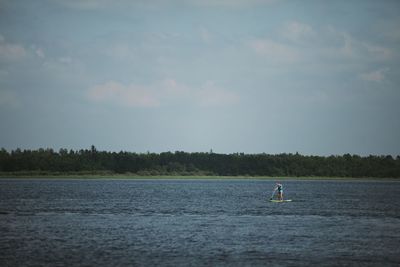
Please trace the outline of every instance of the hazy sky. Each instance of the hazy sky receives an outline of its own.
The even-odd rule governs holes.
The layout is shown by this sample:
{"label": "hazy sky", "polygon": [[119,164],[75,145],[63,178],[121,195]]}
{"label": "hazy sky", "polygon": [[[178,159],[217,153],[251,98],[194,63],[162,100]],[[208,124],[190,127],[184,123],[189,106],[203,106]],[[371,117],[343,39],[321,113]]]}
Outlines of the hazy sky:
{"label": "hazy sky", "polygon": [[149,0],[137,1],[119,0],[44,0],[30,1],[0,0],[0,147],[30,149],[42,147],[77,149],[88,148],[93,144],[100,150],[147,152],[177,151],[213,151],[219,153],[296,153],[320,155],[343,154],[400,154],[400,1],[301,1],[267,0]]}

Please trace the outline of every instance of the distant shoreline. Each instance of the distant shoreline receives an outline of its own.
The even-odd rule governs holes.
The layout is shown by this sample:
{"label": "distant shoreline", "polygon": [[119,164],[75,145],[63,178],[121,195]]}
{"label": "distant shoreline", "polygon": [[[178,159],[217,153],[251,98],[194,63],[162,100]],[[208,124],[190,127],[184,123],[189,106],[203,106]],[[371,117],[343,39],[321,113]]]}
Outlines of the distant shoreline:
{"label": "distant shoreline", "polygon": [[23,179],[52,179],[59,180],[57,179],[86,180],[257,180],[280,181],[317,181],[321,180],[344,181],[400,181],[400,178],[388,178],[366,177],[359,178],[353,177],[280,177],[258,176],[209,176],[189,175],[185,176],[181,175],[149,176],[116,174],[108,175],[88,174],[64,175],[60,174],[54,175],[13,175],[4,173],[0,173],[0,180],[9,179],[16,179],[14,180]]}
{"label": "distant shoreline", "polygon": [[8,151],[4,149],[0,149],[0,176],[23,176],[27,177],[38,176],[101,176],[158,177],[163,176],[206,177],[210,176],[225,177],[307,177],[367,177],[400,178],[400,156],[376,156],[372,155],[363,157],[356,155],[307,156],[296,153],[268,154],[264,153],[258,154],[233,153],[228,154],[209,152],[191,152],[177,151],[173,152],[149,153],[99,151],[92,145],[90,149],[71,150],[61,149],[58,152],[50,148],[46,149],[41,148],[34,150],[19,149]]}

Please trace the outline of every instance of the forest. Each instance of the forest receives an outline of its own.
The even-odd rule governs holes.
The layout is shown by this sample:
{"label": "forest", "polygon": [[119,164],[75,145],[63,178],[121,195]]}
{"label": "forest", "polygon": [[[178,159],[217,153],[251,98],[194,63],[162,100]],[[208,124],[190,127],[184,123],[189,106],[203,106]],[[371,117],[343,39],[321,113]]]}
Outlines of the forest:
{"label": "forest", "polygon": [[94,145],[89,149],[73,150],[61,149],[57,151],[50,148],[33,150],[25,150],[17,149],[8,151],[4,148],[0,150],[0,172],[1,176],[36,175],[78,175],[82,174],[105,175],[122,174],[144,176],[175,175],[206,176],[253,176],[296,177],[351,177],[400,178],[400,155],[394,158],[390,155],[380,156],[373,155],[367,156],[349,155],[351,154],[324,156],[308,156],[296,153],[292,154],[249,154],[241,153],[223,154],[211,152],[200,152],[190,153],[181,151],[156,153],[138,153],[122,151],[116,152],[98,151]]}

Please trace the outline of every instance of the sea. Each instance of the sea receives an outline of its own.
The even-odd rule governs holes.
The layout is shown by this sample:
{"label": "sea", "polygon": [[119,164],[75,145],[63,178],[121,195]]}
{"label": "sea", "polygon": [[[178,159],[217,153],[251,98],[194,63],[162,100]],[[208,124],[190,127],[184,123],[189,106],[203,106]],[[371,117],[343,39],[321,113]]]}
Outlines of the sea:
{"label": "sea", "polygon": [[400,266],[400,182],[387,180],[282,180],[285,198],[293,202],[275,203],[269,201],[276,181],[250,179],[37,179],[0,179],[0,266],[208,266]]}

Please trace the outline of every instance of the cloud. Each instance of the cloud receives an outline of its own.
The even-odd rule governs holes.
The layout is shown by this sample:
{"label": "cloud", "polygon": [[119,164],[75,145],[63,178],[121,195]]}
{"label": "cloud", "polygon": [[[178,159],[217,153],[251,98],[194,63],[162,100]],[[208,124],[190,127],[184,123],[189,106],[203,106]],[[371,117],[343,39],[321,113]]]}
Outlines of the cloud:
{"label": "cloud", "polygon": [[392,50],[386,47],[381,46],[365,41],[359,40],[347,32],[339,30],[331,26],[327,30],[324,34],[321,34],[321,38],[325,41],[324,42],[325,47],[330,47],[329,43],[333,43],[334,45],[332,52],[337,57],[338,55],[342,56],[347,57],[347,59],[363,61],[375,61],[390,60],[393,58],[394,54]]}
{"label": "cloud", "polygon": [[361,43],[369,54],[371,56],[377,59],[384,60],[391,59],[394,55],[393,51],[388,48],[376,45],[369,44],[369,43],[364,42],[362,43]]}
{"label": "cloud", "polygon": [[212,82],[208,81],[197,91],[195,92],[196,98],[201,106],[211,106],[230,105],[234,104],[238,102],[239,102],[239,96],[236,94],[218,87]]}
{"label": "cloud", "polygon": [[285,38],[290,40],[293,42],[301,42],[306,41],[315,36],[315,34],[316,34],[311,26],[307,24],[302,23],[295,21],[291,21],[285,25],[283,29],[282,34]]}
{"label": "cloud", "polygon": [[18,44],[8,43],[2,35],[0,35],[0,60],[11,61],[16,61],[24,58],[27,54],[27,52],[23,46]]}
{"label": "cloud", "polygon": [[387,70],[389,69],[380,69],[378,70],[366,73],[361,74],[360,77],[362,80],[376,82],[380,82],[384,80],[385,78],[385,72],[389,71]]}
{"label": "cloud", "polygon": [[300,55],[297,50],[293,47],[282,43],[276,42],[272,40],[266,39],[256,39],[249,42],[249,46],[253,49],[253,51],[259,55],[263,56],[268,59],[273,61],[288,62],[293,62],[299,59]]}
{"label": "cloud", "polygon": [[70,57],[61,57],[57,60],[61,63],[64,64],[71,64],[72,62],[72,58]]}
{"label": "cloud", "polygon": [[36,55],[40,58],[44,58],[45,56],[45,55],[42,49],[41,48],[37,48],[35,51]]}
{"label": "cloud", "polygon": [[202,41],[206,44],[210,44],[211,43],[213,38],[210,32],[210,31],[203,27],[201,27],[200,30],[200,36]]}
{"label": "cloud", "polygon": [[359,50],[356,46],[357,46],[356,41],[348,34],[344,32],[341,33],[343,43],[341,47],[340,47],[338,51],[343,55],[350,57],[354,57]]}
{"label": "cloud", "polygon": [[125,85],[118,82],[112,81],[97,85],[89,89],[88,94],[88,98],[92,101],[100,103],[111,103],[119,106],[148,108],[172,105],[193,105],[206,107],[213,106],[223,106],[235,104],[239,101],[239,96],[235,93],[216,86],[211,80],[198,87],[190,87],[184,84],[180,83],[173,79],[167,79],[151,85],[134,85],[136,84]]}
{"label": "cloud", "polygon": [[110,102],[119,105],[130,107],[154,107],[160,105],[159,98],[156,92],[152,89],[131,84],[131,85],[126,86],[120,83],[114,81],[110,81],[104,84],[97,85],[89,90],[89,98],[94,101],[99,102]]}
{"label": "cloud", "polygon": [[117,43],[119,44],[115,44],[107,51],[109,55],[110,55],[117,58],[123,58],[130,57],[132,53],[131,48],[131,46],[126,43]]}

